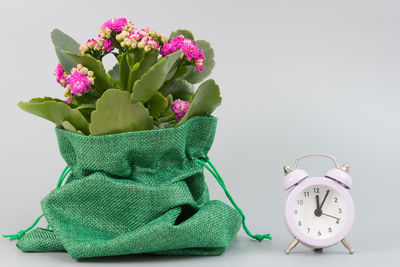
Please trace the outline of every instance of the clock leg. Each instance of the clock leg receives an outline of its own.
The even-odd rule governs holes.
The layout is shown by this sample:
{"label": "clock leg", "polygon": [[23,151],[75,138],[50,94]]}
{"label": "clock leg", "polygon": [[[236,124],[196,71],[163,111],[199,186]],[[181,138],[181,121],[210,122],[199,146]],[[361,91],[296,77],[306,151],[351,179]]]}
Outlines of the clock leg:
{"label": "clock leg", "polygon": [[286,254],[289,254],[292,249],[296,247],[296,246],[299,242],[297,238],[295,238],[290,244],[286,250],[285,251]]}
{"label": "clock leg", "polygon": [[352,248],[350,244],[345,237],[342,241],[341,241],[344,246],[348,249],[350,254],[353,254],[354,253],[354,249]]}

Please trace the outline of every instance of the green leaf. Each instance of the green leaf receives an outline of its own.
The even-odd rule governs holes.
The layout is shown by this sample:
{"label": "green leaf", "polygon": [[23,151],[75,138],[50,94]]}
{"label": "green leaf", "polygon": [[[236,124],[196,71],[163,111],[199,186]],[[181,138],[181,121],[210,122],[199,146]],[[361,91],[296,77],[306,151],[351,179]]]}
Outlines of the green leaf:
{"label": "green leaf", "polygon": [[177,71],[175,74],[175,77],[178,79],[185,79],[191,74],[192,74],[195,68],[193,65],[187,65],[185,66],[181,66]]}
{"label": "green leaf", "polygon": [[161,113],[160,116],[161,117],[173,116],[174,113],[173,112],[171,108],[173,102],[173,98],[172,95],[168,95],[166,98],[168,102],[168,106],[167,107],[164,111],[164,112]]}
{"label": "green leaf", "polygon": [[177,30],[172,32],[170,36],[170,39],[172,39],[178,36],[178,35],[182,35],[186,38],[189,39],[194,40],[194,36],[189,30],[179,29]]}
{"label": "green leaf", "polygon": [[119,63],[116,63],[112,69],[108,71],[108,73],[113,79],[118,80],[119,80]]}
{"label": "green leaf", "polygon": [[95,80],[95,88],[100,94],[107,90],[107,89],[112,88],[114,87],[114,83],[112,78],[111,78],[110,74],[106,73],[105,69],[101,61],[97,60],[94,58],[88,55],[77,55],[69,52],[63,51],[61,52],[63,52],[70,56],[77,64],[81,64],[85,67],[94,72]]}
{"label": "green leaf", "polygon": [[137,53],[133,53],[127,52],[125,54],[127,60],[127,64],[129,68],[129,69],[133,69],[132,68],[134,65],[136,61],[135,62],[136,54]]}
{"label": "green leaf", "polygon": [[122,90],[126,90],[128,81],[129,73],[129,67],[127,63],[126,53],[124,53],[122,54],[117,56],[117,57],[119,64],[119,81],[121,89]]}
{"label": "green leaf", "polygon": [[78,134],[84,135],[85,134],[81,131],[76,129],[71,123],[67,121],[63,121],[62,124],[63,128],[66,130],[77,133]]}
{"label": "green leaf", "polygon": [[171,94],[172,95],[174,99],[179,99],[183,100],[188,101],[192,98],[194,92],[194,88],[193,84],[190,83],[185,80],[177,80],[172,83],[170,87],[166,89],[162,94],[167,95]]}
{"label": "green leaf", "polygon": [[96,109],[96,104],[83,104],[77,107],[78,110],[89,109]]}
{"label": "green leaf", "polygon": [[35,98],[27,102],[19,102],[18,106],[25,111],[43,118],[48,120],[56,124],[56,126],[61,127],[64,121],[68,121],[77,130],[79,130],[86,134],[89,134],[89,125],[87,121],[83,115],[76,109],[72,109],[68,104],[61,100],[47,97],[43,98]]}
{"label": "green leaf", "polygon": [[168,103],[168,107],[169,109],[172,105],[173,101],[173,97],[170,93],[166,98],[167,98]]}
{"label": "green leaf", "polygon": [[94,90],[89,90],[89,91],[81,96],[76,96],[73,98],[77,105],[90,104],[94,104],[100,96],[97,94],[96,94]]}
{"label": "green leaf", "polygon": [[80,54],[79,47],[81,45],[72,38],[58,29],[54,29],[51,33],[51,37],[53,44],[61,50],[62,50],[77,54]]}
{"label": "green leaf", "polygon": [[108,89],[97,102],[96,106],[96,110],[92,112],[92,118],[89,127],[91,135],[102,135],[144,130],[153,129],[153,120],[148,111],[141,102],[132,103],[130,99],[130,94],[126,91],[122,91],[118,89]]}
{"label": "green leaf", "polygon": [[168,105],[168,99],[161,94],[160,92],[156,92],[153,96],[148,102],[149,109],[151,114],[156,114],[157,116],[158,117],[160,113],[164,112],[167,109]]}
{"label": "green leaf", "polygon": [[189,76],[185,79],[193,84],[194,84],[198,83],[202,81],[210,75],[215,65],[214,56],[214,52],[212,48],[208,42],[203,40],[198,40],[200,41],[196,41],[198,48],[202,49],[205,55],[204,68],[202,72],[196,70],[189,75]]}
{"label": "green leaf", "polygon": [[96,104],[92,103],[94,104],[83,104],[75,108],[78,109],[87,120],[90,124],[91,120],[91,114],[96,108]]}
{"label": "green leaf", "polygon": [[135,102],[139,101],[145,103],[157,92],[164,82],[169,72],[176,62],[180,56],[183,51],[179,50],[163,58],[157,63],[152,66],[141,78],[141,79],[136,81],[133,87],[131,99]]}
{"label": "green leaf", "polygon": [[59,60],[59,61],[66,72],[69,73],[72,68],[76,66],[75,62],[68,56],[61,52],[61,50],[66,51],[77,54],[80,54],[79,47],[80,45],[72,38],[58,29],[54,29],[51,34],[51,38],[53,43],[54,44],[56,53]]}
{"label": "green leaf", "polygon": [[[136,82],[134,81],[141,79],[141,78],[157,61],[157,59],[159,55],[159,51],[158,50],[154,50],[152,51],[144,54],[139,63],[140,63],[138,68],[134,71],[132,77],[131,77],[133,82],[131,83],[133,84]],[[128,88],[128,92],[132,90]]]}
{"label": "green leaf", "polygon": [[55,51],[58,59],[63,68],[68,75],[70,73],[72,68],[76,67],[76,63],[67,55],[62,52],[61,51],[61,50],[56,47],[55,46]]}
{"label": "green leaf", "polygon": [[118,88],[122,88],[120,80],[118,79],[120,79],[119,75],[120,77],[119,63],[116,63],[113,68],[108,71],[108,73],[112,78],[115,84]]}
{"label": "green leaf", "polygon": [[220,95],[220,90],[218,86],[213,79],[209,79],[201,84],[197,90],[190,105],[188,110],[185,115],[177,124],[177,126],[181,125],[189,119],[195,116],[202,116],[207,114],[211,114],[221,103],[222,99]]}

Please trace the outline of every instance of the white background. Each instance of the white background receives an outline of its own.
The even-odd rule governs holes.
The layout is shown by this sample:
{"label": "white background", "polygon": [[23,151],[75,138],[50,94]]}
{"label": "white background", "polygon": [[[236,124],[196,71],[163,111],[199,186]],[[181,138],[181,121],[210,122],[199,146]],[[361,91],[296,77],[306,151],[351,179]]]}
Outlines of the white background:
{"label": "white background", "polygon": [[[57,85],[53,73],[57,61],[50,38],[52,28],[60,28],[80,42],[96,36],[100,26],[107,18],[125,16],[139,27],[149,26],[166,34],[178,28],[191,29],[197,39],[205,39],[211,42],[215,50],[217,64],[212,76],[220,86],[223,94],[223,104],[216,113],[219,123],[216,139],[210,155],[240,207],[245,211],[249,228],[255,233],[270,232],[274,240],[259,242],[251,240],[241,231],[231,247],[221,257],[169,257],[129,256],[79,261],[86,264],[128,264],[178,266],[289,266],[357,266],[398,266],[397,258],[400,248],[398,193],[400,182],[399,176],[400,48],[400,3],[396,1],[298,1],[145,1],[22,1],[0,0],[1,39],[0,44],[1,117],[0,182],[0,233],[14,233],[29,226],[41,212],[39,202],[56,185],[58,177],[65,165],[59,154],[52,124],[19,110],[15,103],[38,96],[62,97],[62,88]],[[288,192],[282,191],[282,165],[292,165],[297,156],[314,152],[334,154],[340,163],[349,163],[355,187],[351,190],[356,206],[356,220],[348,238],[357,253],[351,257],[340,244],[317,255],[300,244],[289,257],[282,252],[291,240],[283,222],[283,204]],[[13,243],[2,239],[0,243],[0,266],[64,266],[77,264],[65,253],[30,254],[20,252]],[[306,160],[301,166],[314,175],[321,175],[333,165],[328,160]],[[211,176],[207,175],[212,198],[227,201],[223,193]]]}

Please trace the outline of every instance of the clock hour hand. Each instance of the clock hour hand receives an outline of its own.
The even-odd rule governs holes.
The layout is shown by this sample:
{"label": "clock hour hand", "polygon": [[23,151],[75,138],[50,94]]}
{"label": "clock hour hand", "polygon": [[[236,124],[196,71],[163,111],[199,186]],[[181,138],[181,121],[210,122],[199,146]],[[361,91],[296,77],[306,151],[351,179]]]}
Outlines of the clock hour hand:
{"label": "clock hour hand", "polygon": [[330,191],[331,190],[327,190],[323,200],[321,204],[319,202],[319,195],[316,195],[316,199],[317,207],[315,211],[314,210],[314,215],[318,217],[319,217],[323,214],[322,209],[322,207],[324,204]]}
{"label": "clock hour hand", "polygon": [[319,199],[319,195],[316,195],[316,206],[317,206],[314,212],[315,216],[320,217],[322,214],[322,210],[320,208]]}

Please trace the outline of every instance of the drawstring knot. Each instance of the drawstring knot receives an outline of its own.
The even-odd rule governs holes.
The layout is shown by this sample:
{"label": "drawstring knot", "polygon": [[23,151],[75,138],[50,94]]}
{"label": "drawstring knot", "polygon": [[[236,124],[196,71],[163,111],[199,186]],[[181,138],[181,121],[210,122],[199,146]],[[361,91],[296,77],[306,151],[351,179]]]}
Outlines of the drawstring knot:
{"label": "drawstring knot", "polygon": [[26,232],[24,230],[20,230],[16,235],[16,239],[18,239],[22,238],[25,234]]}
{"label": "drawstring knot", "polygon": [[262,234],[256,234],[255,236],[254,234],[254,239],[259,240],[257,241],[262,241],[263,239],[267,239],[271,240],[271,238],[270,234],[266,234],[260,235]]}
{"label": "drawstring knot", "polygon": [[25,234],[26,232],[23,230],[19,230],[21,231],[17,232],[17,234],[7,235],[1,235],[5,238],[9,238],[10,241],[13,240],[22,238]]}

